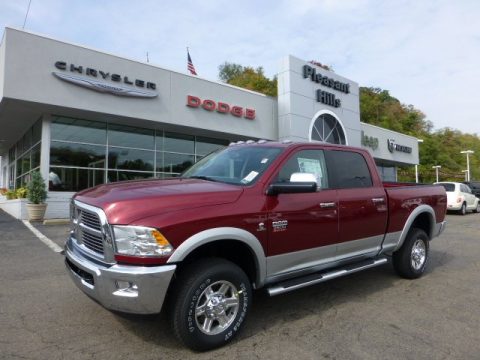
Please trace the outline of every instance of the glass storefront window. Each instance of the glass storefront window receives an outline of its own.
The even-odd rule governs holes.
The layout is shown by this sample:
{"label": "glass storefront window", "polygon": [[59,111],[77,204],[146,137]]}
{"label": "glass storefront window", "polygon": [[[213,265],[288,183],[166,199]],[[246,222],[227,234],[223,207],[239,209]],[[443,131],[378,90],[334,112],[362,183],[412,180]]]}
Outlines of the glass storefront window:
{"label": "glass storefront window", "polygon": [[31,128],[24,134],[23,139],[23,152],[27,151],[31,148],[32,144],[32,130]]}
{"label": "glass storefront window", "polygon": [[165,152],[163,155],[163,163],[158,160],[161,159],[161,153],[157,153],[157,166],[156,170],[159,172],[170,173],[175,173],[177,174],[182,172],[192,165],[194,164],[195,160],[193,155],[170,153]]}
{"label": "glass storefront window", "polygon": [[106,144],[106,136],[107,132],[106,127],[106,123],[86,120],[68,118],[58,117],[51,123],[51,140],[62,140],[72,142],[79,142],[97,144]]}
{"label": "glass storefront window", "polygon": [[23,155],[21,162],[22,164],[22,174],[24,174],[31,170],[30,155],[30,153]]}
{"label": "glass storefront window", "polygon": [[32,130],[32,145],[34,145],[39,142],[41,141],[42,125],[42,119],[40,119],[33,125]]}
{"label": "glass storefront window", "polygon": [[145,179],[149,178],[153,178],[154,176],[153,172],[149,173],[136,172],[128,171],[115,171],[109,170],[108,173],[108,182],[113,182],[131,180]]}
{"label": "glass storefront window", "polygon": [[125,148],[109,147],[108,158],[109,162],[108,163],[109,169],[123,169],[130,170],[149,171],[153,171],[154,167],[154,152],[152,151],[141,150]]}
{"label": "glass storefront window", "polygon": [[[57,191],[77,191],[98,183],[154,177],[165,178],[177,176],[201,158],[219,148],[226,147],[230,141],[226,140],[169,132],[159,129],[155,130],[102,122],[56,116],[51,123],[50,165],[52,169],[62,169],[62,174],[58,174],[59,180],[54,181],[60,185],[50,184],[50,189]],[[39,149],[35,145],[30,156],[32,168],[38,166],[40,160]],[[41,129],[41,120],[32,129],[32,140]],[[80,176],[87,176],[87,181],[76,177]],[[98,177],[104,175],[103,181],[99,182]],[[94,168],[102,172],[92,172]],[[93,179],[88,181],[88,176]]]}
{"label": "glass storefront window", "polygon": [[16,164],[16,175],[18,178],[21,174],[22,176],[22,158],[18,158],[20,159],[17,159]]}
{"label": "glass storefront window", "polygon": [[23,153],[23,137],[17,142],[16,147],[16,156],[18,157],[22,155]]}
{"label": "glass storefront window", "polygon": [[202,157],[216,150],[227,146],[228,145],[228,141],[220,139],[216,139],[201,137],[197,137],[196,140],[196,155]]}
{"label": "glass storefront window", "polygon": [[84,169],[74,168],[50,167],[48,186],[50,191],[78,191],[104,183],[105,170],[97,169]]}
{"label": "glass storefront window", "polygon": [[195,148],[194,136],[189,135],[166,132],[165,131],[163,150],[169,152],[185,153],[190,154],[194,154]]}
{"label": "glass storefront window", "polygon": [[8,156],[9,158],[8,160],[10,164],[14,162],[15,160],[15,146],[12,146],[9,150]]}
{"label": "glass storefront window", "polygon": [[31,151],[31,167],[34,168],[39,167],[40,165],[40,152],[41,152],[40,148],[40,144],[37,144]]}
{"label": "glass storefront window", "polygon": [[91,145],[71,143],[53,141],[51,142],[50,157],[50,165],[60,165],[84,167],[99,168],[105,168],[105,146]]}
{"label": "glass storefront window", "polygon": [[108,129],[108,139],[109,145],[134,148],[149,149],[153,150],[155,145],[154,131],[152,130],[121,125],[109,124]]}
{"label": "glass storefront window", "polygon": [[8,153],[9,173],[8,187],[12,189],[24,186],[29,182],[31,171],[38,171],[40,166],[41,132],[42,121],[40,118],[36,123],[31,126],[17,142],[17,143],[10,148]]}

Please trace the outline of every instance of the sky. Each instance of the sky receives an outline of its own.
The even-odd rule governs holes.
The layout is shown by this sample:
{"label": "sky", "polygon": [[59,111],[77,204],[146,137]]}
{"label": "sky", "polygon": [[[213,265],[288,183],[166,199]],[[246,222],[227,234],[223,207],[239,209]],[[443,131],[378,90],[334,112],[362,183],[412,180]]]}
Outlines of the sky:
{"label": "sky", "polygon": [[[436,129],[450,127],[464,132],[480,134],[480,99],[477,92],[480,73],[480,1],[476,0],[291,0],[224,1],[220,0],[189,1],[181,0],[32,0],[25,26],[25,30],[140,61],[146,61],[148,51],[149,63],[173,70],[187,73],[186,46],[190,48],[191,57],[199,76],[212,80],[218,80],[218,66],[226,61],[254,67],[262,66],[267,76],[272,77],[278,72],[280,59],[290,54],[305,60],[315,60],[333,67],[335,72],[364,86],[386,89],[403,103],[412,105],[424,112]],[[22,28],[30,0],[0,0],[0,27]]]}

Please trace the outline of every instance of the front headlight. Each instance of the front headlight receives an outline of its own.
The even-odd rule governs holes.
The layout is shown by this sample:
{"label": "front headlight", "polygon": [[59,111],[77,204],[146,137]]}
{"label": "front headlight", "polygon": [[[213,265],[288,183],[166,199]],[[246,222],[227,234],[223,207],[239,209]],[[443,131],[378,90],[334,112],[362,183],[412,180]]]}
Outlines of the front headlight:
{"label": "front headlight", "polygon": [[135,256],[168,256],[173,252],[173,248],[164,236],[157,229],[153,228],[137,226],[120,226],[112,225],[117,253],[122,255]]}

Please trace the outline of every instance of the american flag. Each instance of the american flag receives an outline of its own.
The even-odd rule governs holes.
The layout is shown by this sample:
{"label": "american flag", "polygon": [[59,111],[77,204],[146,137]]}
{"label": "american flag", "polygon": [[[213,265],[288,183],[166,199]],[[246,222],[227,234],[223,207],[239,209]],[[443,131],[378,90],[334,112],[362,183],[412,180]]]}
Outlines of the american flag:
{"label": "american flag", "polygon": [[188,63],[187,68],[192,75],[197,75],[196,71],[191,59],[188,49],[187,48]]}

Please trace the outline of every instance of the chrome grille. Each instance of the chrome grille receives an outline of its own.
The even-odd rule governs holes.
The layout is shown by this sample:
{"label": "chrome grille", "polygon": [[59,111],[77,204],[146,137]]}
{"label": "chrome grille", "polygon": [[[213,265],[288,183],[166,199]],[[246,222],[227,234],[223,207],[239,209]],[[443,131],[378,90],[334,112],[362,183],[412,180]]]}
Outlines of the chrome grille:
{"label": "chrome grille", "polygon": [[104,250],[103,247],[103,243],[102,236],[96,235],[91,234],[85,231],[82,231],[82,241],[84,245],[84,246],[93,251],[103,254]]}
{"label": "chrome grille", "polygon": [[86,248],[98,254],[103,255],[104,253],[104,245],[102,227],[101,221],[99,217],[96,213],[86,210],[80,207],[75,206],[74,211],[77,224],[75,232],[75,236],[79,244],[81,244]]}
{"label": "chrome grille", "polygon": [[101,231],[101,225],[100,220],[97,214],[91,213],[87,211],[84,210],[80,210],[80,221],[86,226],[90,228],[92,228],[98,231]]}

